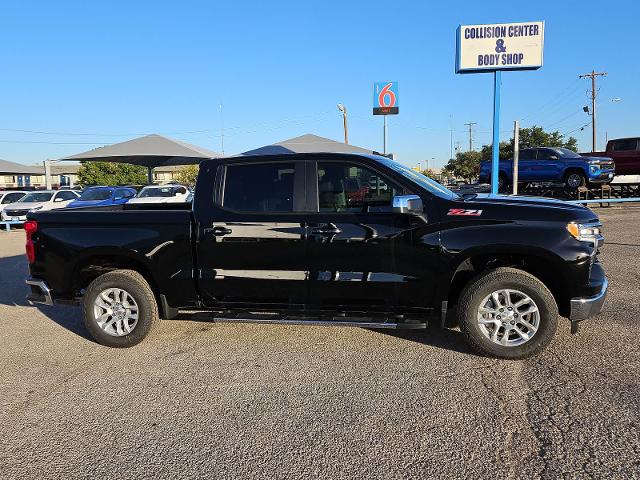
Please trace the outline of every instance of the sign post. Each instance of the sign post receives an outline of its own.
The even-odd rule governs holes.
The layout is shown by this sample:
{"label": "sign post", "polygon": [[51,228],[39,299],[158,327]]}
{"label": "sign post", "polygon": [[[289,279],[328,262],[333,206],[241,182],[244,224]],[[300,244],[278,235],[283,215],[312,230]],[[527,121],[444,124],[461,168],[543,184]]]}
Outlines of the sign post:
{"label": "sign post", "polygon": [[373,90],[373,115],[384,115],[383,128],[383,153],[387,154],[387,115],[394,115],[399,113],[398,94],[398,82],[375,82]]}
{"label": "sign post", "polygon": [[499,176],[499,141],[501,76],[501,70],[531,70],[540,68],[543,63],[544,21],[500,24],[478,25],[459,25],[456,34],[456,73],[469,73],[492,72],[494,77],[493,132],[491,175],[491,194],[498,194]]}

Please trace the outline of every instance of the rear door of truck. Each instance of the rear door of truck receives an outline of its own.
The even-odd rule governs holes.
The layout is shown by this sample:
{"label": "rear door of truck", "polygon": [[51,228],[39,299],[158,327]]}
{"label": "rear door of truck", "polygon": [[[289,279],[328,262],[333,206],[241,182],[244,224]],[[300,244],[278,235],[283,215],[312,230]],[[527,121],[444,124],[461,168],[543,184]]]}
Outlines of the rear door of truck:
{"label": "rear door of truck", "polygon": [[198,266],[197,279],[199,291],[206,306],[214,307],[223,305],[236,306],[267,303],[286,306],[304,304],[306,295],[306,259],[305,164],[302,160],[244,158],[239,158],[216,164],[207,163],[204,169],[205,180],[198,183],[194,210],[197,234],[196,253]]}

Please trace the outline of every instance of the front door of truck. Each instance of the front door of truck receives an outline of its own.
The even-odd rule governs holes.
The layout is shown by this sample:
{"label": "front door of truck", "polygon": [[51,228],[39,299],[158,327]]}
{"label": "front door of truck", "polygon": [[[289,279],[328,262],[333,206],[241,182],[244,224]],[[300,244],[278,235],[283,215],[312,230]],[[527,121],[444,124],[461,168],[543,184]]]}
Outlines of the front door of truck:
{"label": "front door of truck", "polygon": [[370,167],[355,162],[332,160],[309,163],[307,170],[307,187],[316,203],[313,213],[308,216],[307,231],[309,282],[309,304],[320,307],[371,310],[383,310],[400,305],[420,305],[428,302],[433,289],[423,288],[416,296],[414,288],[421,280],[432,276],[421,268],[424,264],[418,260],[418,250],[414,245],[413,231],[425,221],[412,215],[393,213],[392,196],[410,193]]}
{"label": "front door of truck", "polygon": [[[254,159],[248,162],[242,160],[219,165],[215,174],[215,190],[211,198],[210,213],[201,213],[206,207],[201,196],[198,200],[197,237],[197,257],[198,263],[197,280],[200,293],[206,306],[246,306],[269,303],[275,306],[289,306],[304,303],[306,290],[306,259],[304,199],[304,163],[295,161],[258,162]],[[203,188],[198,195],[207,195]]]}

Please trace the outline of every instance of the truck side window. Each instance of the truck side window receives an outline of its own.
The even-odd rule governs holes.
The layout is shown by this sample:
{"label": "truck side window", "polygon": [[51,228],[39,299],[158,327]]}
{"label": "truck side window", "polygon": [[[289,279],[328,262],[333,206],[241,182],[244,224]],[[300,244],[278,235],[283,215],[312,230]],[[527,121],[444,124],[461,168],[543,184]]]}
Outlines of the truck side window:
{"label": "truck side window", "polygon": [[340,212],[391,211],[391,201],[393,196],[401,194],[402,190],[387,179],[375,172],[359,165],[339,162],[318,162],[318,195],[320,212]]}
{"label": "truck side window", "polygon": [[622,140],[618,140],[613,142],[613,151],[635,151],[638,143],[637,139],[624,139]]}
{"label": "truck side window", "polygon": [[531,160],[535,159],[535,151],[532,149],[524,149],[520,151],[519,156],[519,160]]}
{"label": "truck side window", "polygon": [[223,208],[239,212],[293,212],[294,182],[294,163],[267,163],[260,164],[230,165],[226,167],[226,173],[224,185]]}

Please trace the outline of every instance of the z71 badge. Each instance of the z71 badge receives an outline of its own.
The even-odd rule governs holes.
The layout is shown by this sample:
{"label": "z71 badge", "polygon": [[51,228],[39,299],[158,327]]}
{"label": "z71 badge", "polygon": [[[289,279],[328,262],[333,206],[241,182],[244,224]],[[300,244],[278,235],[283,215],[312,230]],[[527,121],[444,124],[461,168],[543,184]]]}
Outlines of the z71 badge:
{"label": "z71 badge", "polygon": [[482,214],[482,210],[466,209],[459,209],[455,208],[457,209],[449,209],[448,213],[446,214],[449,216],[481,216]]}

